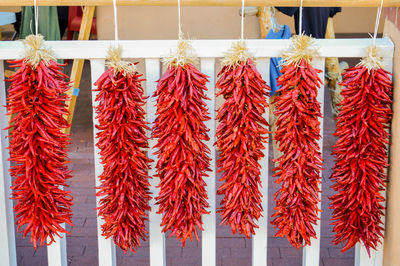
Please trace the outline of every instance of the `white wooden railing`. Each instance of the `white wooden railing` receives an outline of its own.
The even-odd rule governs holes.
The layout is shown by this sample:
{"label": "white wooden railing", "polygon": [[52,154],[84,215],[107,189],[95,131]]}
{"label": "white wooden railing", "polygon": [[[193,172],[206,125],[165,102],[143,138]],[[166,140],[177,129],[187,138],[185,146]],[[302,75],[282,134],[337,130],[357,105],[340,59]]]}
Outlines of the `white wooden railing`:
{"label": "white wooden railing", "polygon": [[[235,40],[199,40],[191,42],[200,60],[201,71],[210,77],[207,95],[211,100],[207,102],[212,119],[206,123],[209,129],[210,139],[207,143],[211,150],[212,163],[210,177],[206,179],[211,214],[203,216],[204,230],[202,234],[202,266],[216,266],[216,190],[215,185],[216,171],[215,166],[216,152],[213,144],[215,140],[215,58],[221,58]],[[11,178],[8,172],[9,167],[8,140],[6,139],[7,131],[1,129],[0,178],[0,264],[13,266],[17,264],[14,225],[14,218],[10,196],[10,190]],[[156,80],[160,79],[161,69],[160,58],[166,55],[176,46],[177,42],[173,40],[157,41],[118,41],[123,47],[123,57],[136,59],[144,58],[146,70],[146,94],[152,96],[156,88]],[[52,48],[57,58],[62,59],[89,59],[91,63],[91,72],[92,84],[105,71],[105,59],[107,48],[114,42],[108,41],[50,41],[45,44]],[[321,39],[315,41],[315,46],[319,47],[320,57],[315,58],[312,65],[324,71],[325,57],[364,57],[364,49],[371,44],[371,39]],[[268,197],[268,149],[264,149],[265,156],[260,163],[263,167],[261,172],[263,200],[262,204],[264,209],[263,216],[258,222],[259,226],[253,239],[252,252],[252,265],[257,266],[267,266],[267,259]],[[257,58],[257,67],[267,83],[269,83],[269,58],[279,56],[289,45],[290,40],[247,40],[248,46],[253,55]],[[150,243],[150,266],[166,266],[165,243],[165,237],[160,228],[161,215],[157,214],[153,199],[149,225]],[[23,47],[21,42],[0,42],[0,128],[6,128],[7,122],[5,104],[4,60],[21,58],[23,54]],[[100,226],[103,221],[98,217],[98,234],[99,266],[112,266],[116,265],[115,247],[111,239],[106,239],[101,236]],[[67,266],[67,259],[66,240],[65,237],[48,247],[48,266]],[[382,266],[383,244],[369,258],[364,247],[357,245],[355,255],[355,266]],[[320,259],[320,222],[315,229],[319,238],[312,240],[311,245],[303,248],[303,266],[318,266]],[[392,72],[392,65],[394,46],[389,38],[377,39],[376,43],[381,49],[384,56],[386,69]],[[155,118],[155,98],[149,97],[147,105],[147,119],[151,124]],[[95,145],[95,171],[96,185],[100,184],[98,177],[102,171],[98,149]],[[324,88],[320,87],[318,96],[323,113],[324,93]],[[151,183],[153,196],[158,194],[157,179],[152,179]],[[153,160],[157,159],[153,156],[155,140],[150,140],[150,148],[149,155]],[[155,175],[155,161],[151,166],[150,175]],[[92,92],[93,106],[97,104],[94,100],[97,92]],[[319,143],[322,153],[323,141],[322,137]],[[323,135],[323,127],[321,118],[321,135]],[[93,123],[97,125],[98,121],[93,117]],[[268,111],[264,117],[269,120]],[[319,78],[324,79],[323,71]],[[96,126],[94,132],[96,136]]]}

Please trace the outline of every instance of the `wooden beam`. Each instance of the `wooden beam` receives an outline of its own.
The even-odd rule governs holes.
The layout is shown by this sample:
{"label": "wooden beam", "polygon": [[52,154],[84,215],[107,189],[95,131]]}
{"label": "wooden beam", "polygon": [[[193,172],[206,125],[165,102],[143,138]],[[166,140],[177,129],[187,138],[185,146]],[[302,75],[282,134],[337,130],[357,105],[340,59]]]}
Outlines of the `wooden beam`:
{"label": "wooden beam", "polygon": [[[303,6],[309,6],[313,7],[320,6],[330,7],[330,6],[353,7],[378,7],[382,0],[303,0]],[[112,5],[114,0],[37,0],[37,5],[44,6],[63,6],[78,5],[97,6]],[[188,6],[241,6],[241,0],[182,0],[180,4]],[[177,6],[177,0],[117,0],[117,5],[168,6]],[[246,0],[246,6],[300,6],[300,0]],[[0,0],[0,6],[33,6],[34,0]],[[384,0],[383,7],[400,7],[400,0]]]}
{"label": "wooden beam", "polygon": [[[84,59],[75,59],[73,62],[70,78],[73,82],[73,85],[67,93],[71,100],[67,102],[67,106],[69,110],[69,115],[67,119],[68,123],[71,124],[73,119],[74,112],[77,96],[73,92],[75,88],[79,88],[84,64]],[[94,17],[95,6],[86,6],[84,9],[79,33],[78,40],[89,40],[92,25],[93,15]],[[70,127],[66,129],[65,128],[65,132],[69,134],[71,127]]]}

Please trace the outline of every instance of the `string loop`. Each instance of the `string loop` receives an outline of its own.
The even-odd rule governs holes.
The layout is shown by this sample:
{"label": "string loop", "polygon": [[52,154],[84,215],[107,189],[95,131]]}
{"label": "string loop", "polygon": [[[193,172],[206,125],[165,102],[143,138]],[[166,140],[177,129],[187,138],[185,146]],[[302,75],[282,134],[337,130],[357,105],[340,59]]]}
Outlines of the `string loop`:
{"label": "string loop", "polygon": [[302,35],[302,25],[303,9],[303,0],[301,0],[300,4],[299,17],[299,35]]}
{"label": "string loop", "polygon": [[183,37],[182,29],[181,20],[181,5],[180,0],[178,0],[178,39],[182,39]]}
{"label": "string loop", "polygon": [[118,18],[117,9],[117,5],[116,1],[118,0],[113,0],[113,4],[114,20],[114,26],[115,40],[116,42],[119,41],[118,30]]}
{"label": "string loop", "polygon": [[245,0],[242,0],[241,15],[241,40],[245,39],[244,38],[244,17],[245,13],[244,15]]}
{"label": "string loop", "polygon": [[379,8],[378,6],[377,13],[377,14],[375,26],[373,38],[373,45],[375,45],[376,41],[376,39],[378,31],[379,24],[382,10],[383,4],[383,0],[381,0],[381,3]]}
{"label": "string loop", "polygon": [[37,0],[34,0],[34,12],[35,28],[35,35],[39,34],[38,33],[38,25],[39,27],[38,16],[39,10],[37,4]]}

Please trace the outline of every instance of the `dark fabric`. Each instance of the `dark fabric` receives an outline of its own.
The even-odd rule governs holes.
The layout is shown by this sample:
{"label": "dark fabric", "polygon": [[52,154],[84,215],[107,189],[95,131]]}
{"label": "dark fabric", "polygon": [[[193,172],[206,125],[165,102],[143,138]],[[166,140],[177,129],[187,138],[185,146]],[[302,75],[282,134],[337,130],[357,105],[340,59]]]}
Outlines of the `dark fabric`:
{"label": "dark fabric", "polygon": [[[310,35],[315,38],[324,38],[325,36],[328,18],[333,17],[336,13],[341,12],[341,7],[304,7],[303,10],[302,26],[302,30],[305,35]],[[296,34],[299,34],[299,7],[276,7],[279,11],[289,16],[294,16],[296,32]]]}
{"label": "dark fabric", "polygon": [[60,31],[61,40],[65,32],[67,27],[68,27],[68,23],[69,7],[67,6],[58,6],[57,9],[59,23]]}

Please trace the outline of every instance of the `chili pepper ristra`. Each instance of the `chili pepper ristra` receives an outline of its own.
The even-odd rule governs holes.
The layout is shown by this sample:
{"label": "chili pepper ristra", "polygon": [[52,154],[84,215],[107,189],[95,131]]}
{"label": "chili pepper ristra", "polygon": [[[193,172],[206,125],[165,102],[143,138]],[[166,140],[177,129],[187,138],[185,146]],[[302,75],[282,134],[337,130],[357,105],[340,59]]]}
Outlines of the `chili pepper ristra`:
{"label": "chili pepper ristra", "polygon": [[363,242],[369,254],[371,248],[375,250],[383,234],[383,224],[382,219],[385,199],[380,192],[384,190],[386,177],[385,170],[388,166],[388,153],[389,135],[388,130],[392,115],[391,106],[392,100],[392,87],[391,74],[382,68],[382,58],[377,47],[373,45],[367,49],[367,55],[357,66],[348,69],[344,72],[342,85],[344,86],[342,92],[343,99],[340,104],[340,109],[337,121],[337,128],[335,134],[338,138],[333,151],[336,161],[331,178],[335,183],[332,187],[337,193],[330,198],[333,211],[333,222],[335,235],[334,244],[345,242],[342,252],[351,248],[358,242]]}
{"label": "chili pepper ristra", "polygon": [[320,132],[321,105],[317,100],[318,88],[323,84],[317,74],[322,71],[314,68],[310,65],[312,58],[318,53],[312,47],[312,41],[311,37],[301,35],[292,37],[291,49],[283,54],[284,63],[281,71],[282,75],[277,80],[279,86],[281,86],[275,99],[276,131],[275,139],[279,146],[278,150],[283,154],[276,161],[278,165],[273,176],[277,178],[276,183],[281,184],[281,188],[274,195],[276,202],[275,212],[272,216],[273,218],[272,224],[279,229],[275,236],[286,237],[291,244],[297,248],[310,244],[311,237],[316,238],[316,233],[313,227],[319,219],[317,213],[321,211],[318,207],[321,178],[319,173],[322,169],[322,158],[318,141],[321,137]]}
{"label": "chili pepper ristra", "polygon": [[176,53],[165,59],[168,69],[158,82],[157,89],[154,96],[157,97],[157,115],[153,128],[152,137],[157,138],[156,151],[158,161],[156,166],[157,172],[156,176],[160,178],[160,192],[155,201],[159,207],[158,213],[163,214],[162,222],[163,232],[170,230],[172,235],[176,236],[184,246],[187,239],[193,240],[193,235],[198,239],[197,229],[203,230],[201,216],[209,212],[205,209],[210,206],[207,201],[207,195],[203,178],[208,176],[206,172],[209,171],[210,159],[209,155],[210,150],[204,142],[210,139],[207,134],[208,130],[204,122],[210,119],[205,103],[208,77],[190,63],[194,59],[191,53],[191,47],[189,41],[180,39],[178,43],[178,48]]}
{"label": "chili pepper ristra", "polygon": [[72,197],[70,192],[62,189],[67,187],[66,180],[71,177],[70,172],[67,167],[67,146],[70,142],[70,136],[61,131],[70,126],[65,118],[69,114],[65,103],[68,99],[66,92],[70,89],[68,76],[62,72],[63,65],[56,62],[49,49],[43,46],[44,42],[43,35],[30,35],[24,41],[26,54],[25,58],[10,62],[17,70],[8,80],[11,84],[8,90],[7,105],[9,115],[15,115],[10,122],[10,160],[13,164],[10,169],[10,173],[14,180],[12,188],[12,199],[17,200],[14,208],[16,215],[16,222],[18,231],[23,225],[24,238],[30,232],[30,240],[36,250],[39,241],[40,246],[49,245],[55,241],[55,236],[61,237],[60,233],[68,233],[60,224],[67,223],[71,225],[71,213]]}
{"label": "chili pepper ristra", "polygon": [[223,195],[221,206],[218,211],[222,216],[221,224],[229,225],[233,234],[237,231],[248,238],[255,233],[254,229],[259,227],[256,223],[263,209],[261,205],[262,195],[259,189],[261,182],[260,178],[261,168],[259,161],[264,155],[263,153],[268,139],[268,123],[263,116],[268,105],[267,99],[270,89],[254,66],[253,61],[247,50],[246,44],[243,40],[232,44],[231,50],[222,62],[223,67],[218,75],[219,79],[215,86],[220,89],[216,96],[222,95],[225,101],[217,112],[217,118],[220,123],[216,133],[217,140],[216,145],[220,153],[217,165],[222,175],[220,179],[223,183],[218,189],[218,193]]}
{"label": "chili pepper ristra", "polygon": [[96,127],[99,131],[97,135],[98,141],[96,145],[99,149],[104,171],[99,177],[101,184],[96,195],[101,197],[98,209],[98,215],[103,217],[102,234],[107,238],[112,237],[115,244],[125,252],[129,250],[135,252],[140,245],[140,240],[146,240],[148,234],[145,223],[148,219],[149,203],[150,198],[148,169],[151,160],[147,157],[148,141],[146,134],[148,128],[145,118],[145,112],[143,108],[146,99],[141,83],[145,79],[136,71],[135,64],[121,60],[122,48],[109,47],[107,69],[95,83],[98,93],[96,99],[97,103],[96,112],[99,123]]}

